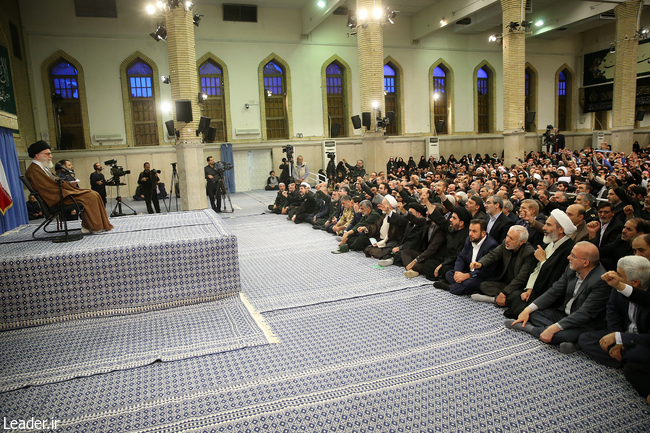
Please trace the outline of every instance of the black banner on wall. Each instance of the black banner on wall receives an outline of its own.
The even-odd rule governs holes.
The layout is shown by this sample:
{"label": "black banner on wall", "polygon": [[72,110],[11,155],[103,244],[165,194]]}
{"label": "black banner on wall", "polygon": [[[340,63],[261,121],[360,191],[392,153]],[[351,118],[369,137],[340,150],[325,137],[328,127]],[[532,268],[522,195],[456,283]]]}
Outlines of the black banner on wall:
{"label": "black banner on wall", "polygon": [[9,50],[4,46],[0,44],[0,110],[13,115],[17,114],[12,78],[11,77],[11,70],[9,60]]}
{"label": "black banner on wall", "polygon": [[[616,61],[616,53],[611,53],[609,49],[584,54],[584,63],[583,86],[588,86],[605,83],[613,81]],[[650,38],[639,42],[637,66],[637,77],[650,75],[650,43]]]}
{"label": "black banner on wall", "polygon": [[[612,110],[613,102],[613,83],[607,83],[581,89],[584,94],[584,103],[583,112],[590,112]],[[650,76],[637,79],[635,107],[650,106]]]}

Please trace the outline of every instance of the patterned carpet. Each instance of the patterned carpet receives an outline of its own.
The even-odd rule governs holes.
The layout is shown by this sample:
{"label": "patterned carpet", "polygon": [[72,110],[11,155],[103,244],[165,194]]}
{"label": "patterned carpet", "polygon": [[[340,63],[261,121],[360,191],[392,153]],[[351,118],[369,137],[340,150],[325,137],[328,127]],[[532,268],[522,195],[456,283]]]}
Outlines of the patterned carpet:
{"label": "patterned carpet", "polygon": [[155,361],[171,361],[214,353],[239,349],[268,343],[264,334],[237,294],[223,300],[134,315],[74,321],[4,332],[0,333],[0,393],[31,385],[39,385],[63,381],[69,379],[148,365]]}
{"label": "patterned carpet", "polygon": [[433,289],[422,277],[406,281],[398,268],[374,269],[376,262],[358,253],[331,255],[336,243],[333,237],[271,215],[260,215],[262,208],[246,197],[245,211],[225,220],[238,237],[242,288],[280,342],[161,363],[0,393],[0,413],[9,420],[43,417],[58,419],[59,432],[145,431],[222,431],[241,432],[312,431],[573,432],[641,432],[650,430],[650,407],[629,385],[620,372],[597,364],[580,352],[567,356],[523,333],[504,329],[500,309]]}

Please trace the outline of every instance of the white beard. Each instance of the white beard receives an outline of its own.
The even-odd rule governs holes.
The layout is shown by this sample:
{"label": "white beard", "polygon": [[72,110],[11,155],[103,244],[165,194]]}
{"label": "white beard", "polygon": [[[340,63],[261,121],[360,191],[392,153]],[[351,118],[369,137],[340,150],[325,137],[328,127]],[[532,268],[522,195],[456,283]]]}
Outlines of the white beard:
{"label": "white beard", "polygon": [[552,243],[550,242],[555,242],[559,239],[558,238],[557,234],[553,234],[551,235],[545,235],[543,238],[543,242],[547,244]]}
{"label": "white beard", "polygon": [[49,160],[49,161],[42,162],[43,166],[44,166],[49,169],[51,169],[55,166],[54,165],[52,161],[53,160]]}

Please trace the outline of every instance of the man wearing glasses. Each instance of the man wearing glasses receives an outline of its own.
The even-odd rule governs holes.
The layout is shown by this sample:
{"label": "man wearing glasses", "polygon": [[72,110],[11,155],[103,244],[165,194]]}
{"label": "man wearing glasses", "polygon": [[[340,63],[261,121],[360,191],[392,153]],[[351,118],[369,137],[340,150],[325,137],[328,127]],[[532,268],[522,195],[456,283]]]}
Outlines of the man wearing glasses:
{"label": "man wearing glasses", "polygon": [[606,328],[605,308],[609,298],[611,289],[600,277],[607,271],[600,263],[600,258],[597,246],[585,241],[576,244],[568,257],[569,264],[562,276],[543,294],[521,312],[516,320],[508,319],[504,322],[507,328],[521,330],[531,334],[545,343],[559,345],[561,353],[571,353],[579,350],[578,339],[582,333]]}
{"label": "man wearing glasses", "polygon": [[[32,185],[39,193],[49,208],[60,204],[60,195],[58,177],[51,172],[53,165],[51,148],[46,142],[41,140],[31,145],[28,150],[29,156],[34,159],[26,171],[26,176]],[[102,198],[97,192],[86,189],[80,189],[70,186],[67,182],[63,182],[62,189],[65,204],[72,204],[71,196],[79,203],[83,205],[85,218],[82,223],[82,233],[89,234],[110,230],[114,227],[109,222]]]}

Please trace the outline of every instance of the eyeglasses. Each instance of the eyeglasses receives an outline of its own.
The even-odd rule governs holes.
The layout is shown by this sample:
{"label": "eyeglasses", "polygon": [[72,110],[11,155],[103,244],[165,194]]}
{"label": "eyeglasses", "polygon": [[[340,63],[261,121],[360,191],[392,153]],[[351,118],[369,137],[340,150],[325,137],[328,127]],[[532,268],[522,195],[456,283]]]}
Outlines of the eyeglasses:
{"label": "eyeglasses", "polygon": [[573,253],[571,253],[569,257],[575,259],[588,260],[590,259],[578,257]]}

